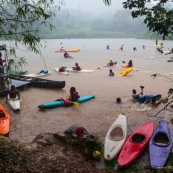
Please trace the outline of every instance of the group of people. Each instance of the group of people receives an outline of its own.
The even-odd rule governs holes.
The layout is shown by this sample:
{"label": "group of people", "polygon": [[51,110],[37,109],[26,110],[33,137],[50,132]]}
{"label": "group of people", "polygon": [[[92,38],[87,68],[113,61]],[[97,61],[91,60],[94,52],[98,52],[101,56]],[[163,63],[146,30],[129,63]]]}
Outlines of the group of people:
{"label": "group of people", "polygon": [[[75,63],[75,65],[76,66],[72,67],[72,69],[77,71],[81,71],[81,67],[77,64],[79,63]],[[63,65],[59,68],[59,72],[65,72],[65,66]]]}

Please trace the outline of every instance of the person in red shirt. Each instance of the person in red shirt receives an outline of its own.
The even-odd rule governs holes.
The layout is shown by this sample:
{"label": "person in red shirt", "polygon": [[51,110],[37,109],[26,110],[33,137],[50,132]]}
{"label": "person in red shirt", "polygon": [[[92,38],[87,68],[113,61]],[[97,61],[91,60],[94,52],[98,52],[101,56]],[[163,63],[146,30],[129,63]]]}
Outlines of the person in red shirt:
{"label": "person in red shirt", "polygon": [[9,91],[7,95],[7,100],[8,98],[8,94],[11,99],[16,99],[17,97],[20,101],[20,95],[18,91],[16,90],[14,85],[11,85],[11,89]]}
{"label": "person in red shirt", "polygon": [[75,87],[71,87],[70,90],[70,96],[69,100],[73,101],[77,101],[79,97],[80,98],[81,97],[77,94],[79,93],[77,92]]}
{"label": "person in red shirt", "polygon": [[65,72],[65,66],[63,64],[60,69],[59,67],[59,72]]}
{"label": "person in red shirt", "polygon": [[73,68],[73,70],[81,71],[81,67],[77,64],[79,63],[75,63],[75,67],[71,67]]}

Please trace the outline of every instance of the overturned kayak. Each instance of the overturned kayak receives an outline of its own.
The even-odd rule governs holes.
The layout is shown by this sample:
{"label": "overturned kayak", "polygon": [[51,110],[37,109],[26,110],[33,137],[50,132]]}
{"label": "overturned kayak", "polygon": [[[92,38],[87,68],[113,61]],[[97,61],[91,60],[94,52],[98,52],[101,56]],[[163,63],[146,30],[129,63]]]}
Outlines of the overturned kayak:
{"label": "overturned kayak", "polygon": [[[69,103],[67,100],[69,99],[64,99],[64,100],[60,100],[46,103],[38,106],[38,108],[43,108],[48,109],[58,107],[65,106],[69,106],[74,104],[75,102],[69,101]],[[79,98],[78,99],[76,102],[81,103],[89,100],[95,98],[95,95],[86,95],[88,96],[84,96]],[[68,102],[66,103],[65,101],[66,101]]]}
{"label": "overturned kayak", "polygon": [[0,104],[0,112],[1,110],[0,115],[0,135],[7,136],[9,135],[10,127],[10,117],[6,109]]}
{"label": "overturned kayak", "polygon": [[120,114],[109,129],[105,138],[104,151],[104,159],[108,161],[113,160],[117,155],[121,149],[126,139],[127,133],[127,120],[125,115]]}
{"label": "overturned kayak", "polygon": [[79,52],[81,50],[79,49],[72,49],[68,50],[56,50],[54,51],[60,53],[69,52]]}
{"label": "overturned kayak", "polygon": [[154,133],[151,139],[149,144],[150,158],[151,167],[155,169],[163,168],[166,162],[171,151],[172,145],[172,141],[170,132],[168,126],[168,122],[164,120],[161,120]]}
{"label": "overturned kayak", "polygon": [[125,76],[132,71],[133,71],[133,68],[128,68],[124,70],[119,73],[119,76]]}
{"label": "overturned kayak", "polygon": [[135,131],[131,134],[125,142],[121,151],[120,152],[118,159],[118,164],[121,166],[127,166],[131,163],[138,157],[139,157],[146,148],[148,145],[154,130],[154,123],[150,121],[148,122],[147,122],[141,126]]}
{"label": "overturned kayak", "polygon": [[161,97],[161,95],[160,94],[153,96],[155,95],[147,94],[149,95],[145,95],[137,99],[135,99],[137,102],[142,103],[147,102],[154,101]]}

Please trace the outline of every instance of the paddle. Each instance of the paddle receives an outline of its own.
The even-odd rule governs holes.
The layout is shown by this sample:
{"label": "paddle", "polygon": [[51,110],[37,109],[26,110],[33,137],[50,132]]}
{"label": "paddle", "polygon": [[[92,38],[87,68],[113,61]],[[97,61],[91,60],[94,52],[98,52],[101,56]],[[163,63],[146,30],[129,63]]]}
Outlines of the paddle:
{"label": "paddle", "polygon": [[48,74],[48,71],[44,71],[43,74]]}

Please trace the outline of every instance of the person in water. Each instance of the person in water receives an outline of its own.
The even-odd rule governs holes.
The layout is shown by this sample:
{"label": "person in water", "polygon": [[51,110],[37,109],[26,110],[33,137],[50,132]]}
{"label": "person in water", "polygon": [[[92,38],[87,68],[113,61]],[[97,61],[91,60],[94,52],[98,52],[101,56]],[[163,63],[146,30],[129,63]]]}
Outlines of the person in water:
{"label": "person in water", "polygon": [[114,64],[113,60],[111,58],[110,61],[107,65],[108,66],[113,66]]}
{"label": "person in water", "polygon": [[109,74],[109,76],[114,76],[114,71],[113,73],[112,69],[110,69]]}
{"label": "person in water", "polygon": [[110,47],[111,46],[107,45],[106,49],[109,49]]}
{"label": "person in water", "polygon": [[158,43],[156,48],[157,52],[162,53],[163,53],[163,50],[162,50],[164,46],[163,47],[163,43]]}
{"label": "person in water", "polygon": [[122,51],[124,50],[123,45],[124,47],[124,43],[120,48],[121,52]]}
{"label": "person in water", "polygon": [[78,99],[79,98],[80,98],[79,94],[77,93],[79,92],[77,92],[75,87],[71,87],[70,90],[70,95],[69,100],[73,101],[77,101]]}
{"label": "person in water", "polygon": [[69,58],[69,55],[65,50],[64,54],[64,58]]}
{"label": "person in water", "polygon": [[144,44],[142,48],[145,49],[146,49],[146,46]]}
{"label": "person in water", "polygon": [[11,89],[8,91],[7,98],[8,100],[8,94],[11,99],[16,99],[17,97],[19,101],[20,99],[20,95],[18,91],[16,89],[14,85],[11,85]]}
{"label": "person in water", "polygon": [[137,48],[135,47],[134,46],[133,51],[137,51]]}
{"label": "person in water", "polygon": [[59,67],[59,72],[65,72],[65,66],[63,64],[60,69]]}
{"label": "person in water", "polygon": [[129,60],[128,65],[128,67],[133,67],[133,65],[132,60]]}
{"label": "person in water", "polygon": [[140,98],[141,96],[142,94],[143,96],[143,91],[144,87],[142,85],[141,88],[140,86],[141,90],[138,94],[137,92],[134,88],[132,91],[132,98],[135,99],[135,100]]}
{"label": "person in water", "polygon": [[81,67],[77,64],[79,63],[75,63],[75,67],[72,67],[73,70],[81,71]]}

